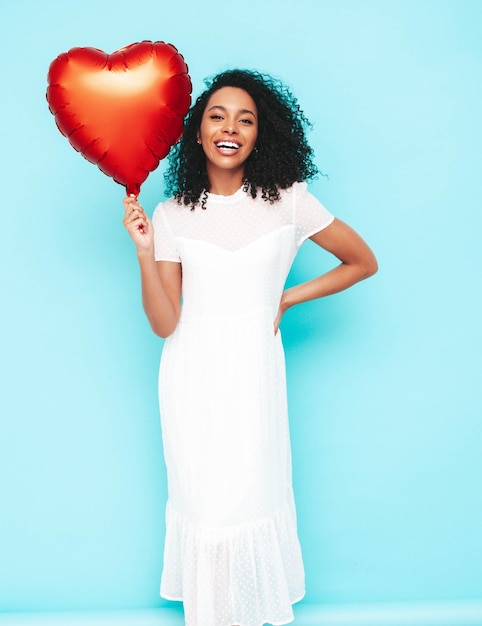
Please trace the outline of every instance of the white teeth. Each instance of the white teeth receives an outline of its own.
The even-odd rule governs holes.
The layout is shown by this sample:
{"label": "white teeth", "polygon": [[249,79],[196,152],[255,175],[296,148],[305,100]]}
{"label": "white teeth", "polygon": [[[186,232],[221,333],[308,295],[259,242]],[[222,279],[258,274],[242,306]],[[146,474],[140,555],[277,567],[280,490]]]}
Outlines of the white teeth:
{"label": "white teeth", "polygon": [[215,143],[218,148],[239,149],[239,144],[229,141],[220,141]]}

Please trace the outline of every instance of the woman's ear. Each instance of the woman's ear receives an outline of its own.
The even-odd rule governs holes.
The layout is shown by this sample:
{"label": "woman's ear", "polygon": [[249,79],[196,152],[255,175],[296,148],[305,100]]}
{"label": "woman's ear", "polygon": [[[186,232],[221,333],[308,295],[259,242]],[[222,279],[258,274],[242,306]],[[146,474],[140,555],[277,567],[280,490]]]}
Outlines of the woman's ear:
{"label": "woman's ear", "polygon": [[197,142],[198,144],[202,144],[202,141],[200,136],[200,132],[198,130],[197,135]]}

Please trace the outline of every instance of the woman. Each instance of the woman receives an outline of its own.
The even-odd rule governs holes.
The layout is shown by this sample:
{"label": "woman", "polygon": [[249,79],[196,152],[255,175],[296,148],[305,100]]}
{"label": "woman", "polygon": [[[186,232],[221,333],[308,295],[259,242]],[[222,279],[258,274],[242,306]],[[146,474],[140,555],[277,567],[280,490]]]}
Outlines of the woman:
{"label": "woman", "polygon": [[[126,198],[124,223],[135,244],[141,271],[143,305],[154,333],[166,338],[160,368],[160,405],[169,494],[166,515],[166,537],[161,596],[184,602],[186,626],[256,626],[287,623],[293,620],[292,604],[304,596],[304,578],[291,481],[291,463],[287,412],[284,355],[278,328],[283,314],[295,304],[336,293],[375,273],[378,265],[368,245],[348,226],[335,218],[308,192],[305,181],[317,174],[305,136],[307,121],[290,92],[279,82],[255,72],[235,70],[219,74],[196,102],[186,120],[184,135],[174,152],[166,179],[173,198],[158,206],[151,221],[134,197]],[[340,260],[338,267],[308,282],[284,290],[285,281],[299,245],[308,237]]]}

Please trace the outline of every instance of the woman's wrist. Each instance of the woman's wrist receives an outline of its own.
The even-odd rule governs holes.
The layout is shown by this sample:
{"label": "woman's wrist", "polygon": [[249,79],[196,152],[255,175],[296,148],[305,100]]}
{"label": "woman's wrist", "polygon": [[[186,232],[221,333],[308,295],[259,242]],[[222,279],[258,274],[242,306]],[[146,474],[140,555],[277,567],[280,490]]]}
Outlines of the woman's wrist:
{"label": "woman's wrist", "polygon": [[280,304],[280,308],[283,314],[296,303],[293,299],[293,288],[289,288],[284,291],[282,295]]}
{"label": "woman's wrist", "polygon": [[153,261],[155,261],[154,250],[154,249],[150,247],[146,249],[138,249],[136,250],[139,263],[143,263]]}

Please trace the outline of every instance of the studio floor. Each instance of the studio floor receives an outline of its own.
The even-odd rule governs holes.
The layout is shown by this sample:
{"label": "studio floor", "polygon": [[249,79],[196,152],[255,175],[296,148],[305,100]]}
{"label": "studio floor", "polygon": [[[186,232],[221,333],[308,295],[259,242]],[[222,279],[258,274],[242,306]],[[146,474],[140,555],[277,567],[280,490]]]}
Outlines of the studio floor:
{"label": "studio floor", "polygon": [[[462,603],[441,603],[433,604],[368,606],[332,607],[303,603],[295,607],[295,619],[293,623],[297,626],[482,626],[482,602],[466,602]],[[0,613],[0,626],[184,626],[183,615],[181,605],[172,607],[152,610],[87,612],[72,613],[61,612],[51,613]]]}

